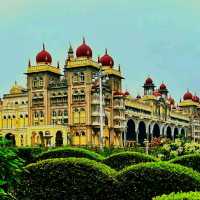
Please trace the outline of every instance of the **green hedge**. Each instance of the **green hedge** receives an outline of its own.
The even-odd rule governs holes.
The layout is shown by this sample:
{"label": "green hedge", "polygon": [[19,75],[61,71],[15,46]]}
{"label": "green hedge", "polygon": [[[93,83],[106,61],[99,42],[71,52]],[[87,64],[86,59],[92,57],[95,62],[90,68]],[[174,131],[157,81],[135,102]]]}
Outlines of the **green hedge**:
{"label": "green hedge", "polygon": [[173,163],[183,165],[187,167],[190,167],[199,172],[200,172],[200,154],[189,154],[191,155],[186,155],[179,157],[176,158],[169,161],[171,163]]}
{"label": "green hedge", "polygon": [[199,200],[200,198],[200,192],[190,192],[186,193],[172,193],[168,195],[163,195],[159,197],[153,198],[153,200]]}
{"label": "green hedge", "polygon": [[62,148],[52,149],[48,151],[42,153],[37,156],[36,161],[41,160],[53,158],[58,158],[75,157],[82,157],[87,158],[93,160],[100,161],[104,159],[104,157],[103,157],[97,153],[96,153],[92,151],[81,148],[71,147],[64,147],[66,148]]}
{"label": "green hedge", "polygon": [[199,190],[200,188],[200,174],[193,170],[176,164],[170,164],[166,162],[154,162],[150,163],[143,163],[133,166],[128,167],[125,169],[119,172],[117,178],[119,182],[118,189],[119,199],[125,197],[130,200],[132,199],[145,200],[152,199],[152,197],[158,196],[164,194],[168,194],[172,192],[178,192],[183,191],[183,192]]}
{"label": "green hedge", "polygon": [[116,195],[113,191],[114,186],[117,182],[114,177],[116,173],[116,171],[101,163],[96,161],[83,158],[56,158],[54,159],[49,159],[37,162],[29,165],[25,167],[25,171],[21,174],[21,184],[17,187],[16,191],[16,195],[17,199],[23,200],[32,199],[30,200],[46,199],[50,200],[89,199],[104,199],[105,197],[109,199],[117,199],[112,195]]}
{"label": "green hedge", "polygon": [[26,163],[24,164],[29,164],[33,162],[34,162],[36,156],[42,152],[44,150],[40,147],[18,147],[20,148],[16,148],[16,152],[17,156],[18,156],[24,160],[25,160]]}
{"label": "green hedge", "polygon": [[153,157],[142,153],[136,152],[132,152],[128,151],[126,152],[122,152],[114,154],[108,157],[103,160],[103,163],[117,170],[120,170],[127,166],[134,164],[137,164],[143,162],[153,162],[157,160]]}

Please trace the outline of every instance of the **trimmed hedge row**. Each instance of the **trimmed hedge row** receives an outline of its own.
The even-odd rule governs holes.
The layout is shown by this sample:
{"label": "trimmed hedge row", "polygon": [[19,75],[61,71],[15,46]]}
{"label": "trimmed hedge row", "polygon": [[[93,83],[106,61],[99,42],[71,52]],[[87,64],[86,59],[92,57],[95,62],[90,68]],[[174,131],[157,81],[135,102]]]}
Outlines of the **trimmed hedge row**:
{"label": "trimmed hedge row", "polygon": [[143,153],[127,151],[128,152],[122,152],[114,154],[104,159],[102,162],[107,165],[117,170],[120,170],[127,166],[140,163],[143,162],[153,162],[157,160],[154,157],[147,155]]}
{"label": "trimmed hedge row", "polygon": [[190,167],[199,172],[200,172],[200,154],[189,154],[191,155],[186,155],[179,157],[176,158],[169,161],[171,163],[179,164],[187,167]]}
{"label": "trimmed hedge row", "polygon": [[40,147],[18,147],[17,149],[16,147],[16,152],[17,156],[18,156],[25,161],[25,164],[29,164],[33,162],[34,162],[35,157],[39,154],[42,153],[43,149]]}
{"label": "trimmed hedge row", "polygon": [[118,189],[118,198],[121,199],[125,198],[130,200],[134,199],[143,200],[149,200],[156,196],[164,194],[168,194],[172,192],[179,192],[183,191],[183,192],[199,190],[200,188],[200,174],[192,169],[175,164],[171,164],[166,162],[153,162],[151,163],[143,163],[133,166],[128,167],[120,172],[117,176],[119,182]]}
{"label": "trimmed hedge row", "polygon": [[80,157],[87,158],[93,160],[100,161],[104,159],[104,157],[99,154],[92,151],[81,148],[71,147],[67,147],[65,148],[59,148],[47,151],[40,154],[36,157],[36,161],[41,160],[49,159],[54,158],[58,158],[75,157]]}
{"label": "trimmed hedge row", "polygon": [[75,200],[82,199],[104,199],[105,197],[108,199],[117,199],[116,194],[113,190],[117,182],[114,177],[115,177],[116,171],[101,163],[96,161],[83,158],[57,158],[53,159],[49,159],[37,162],[29,165],[25,167],[25,171],[21,175],[22,178],[21,183],[16,189],[16,194],[17,199],[24,200],[30,199],[33,200],[43,199],[54,200],[65,200],[71,199]]}
{"label": "trimmed hedge row", "polygon": [[186,193],[172,193],[168,195],[163,195],[159,197],[153,198],[153,200],[199,200],[200,198],[200,192],[190,192]]}

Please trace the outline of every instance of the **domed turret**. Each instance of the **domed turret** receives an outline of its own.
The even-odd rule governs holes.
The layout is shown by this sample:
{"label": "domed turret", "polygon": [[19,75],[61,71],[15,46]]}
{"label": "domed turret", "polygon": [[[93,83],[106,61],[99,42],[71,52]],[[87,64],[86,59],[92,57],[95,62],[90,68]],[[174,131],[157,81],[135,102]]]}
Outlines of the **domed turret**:
{"label": "domed turret", "polygon": [[103,66],[108,66],[113,67],[114,66],[114,62],[112,57],[109,55],[108,56],[107,50],[106,48],[105,53],[105,55],[101,57],[99,61],[102,65]]}
{"label": "domed turret", "polygon": [[36,57],[36,63],[40,63],[51,64],[52,63],[52,59],[51,55],[47,50],[46,52],[45,47],[43,43],[43,50],[38,53]]}
{"label": "domed turret", "polygon": [[189,90],[184,94],[183,99],[186,100],[192,100],[193,96],[192,93],[189,92]]}
{"label": "domed turret", "polygon": [[79,57],[87,57],[91,58],[92,56],[92,49],[85,43],[85,39],[83,37],[83,44],[78,47],[76,51],[76,56]]}

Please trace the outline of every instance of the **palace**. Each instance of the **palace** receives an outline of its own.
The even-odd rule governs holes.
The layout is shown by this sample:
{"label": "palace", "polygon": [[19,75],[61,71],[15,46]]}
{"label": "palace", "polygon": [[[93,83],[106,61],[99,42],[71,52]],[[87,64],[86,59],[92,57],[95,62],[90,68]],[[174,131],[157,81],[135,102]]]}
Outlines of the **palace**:
{"label": "palace", "polygon": [[104,76],[102,81],[103,131],[103,144],[106,146],[121,146],[128,145],[133,142],[143,144],[145,139],[151,140],[153,138],[166,137],[172,140],[179,136],[190,138],[196,142],[200,142],[200,102],[199,98],[188,91],[184,94],[182,101],[176,104],[173,98],[168,95],[168,90],[164,82],[158,87],[155,86],[153,81],[149,76],[144,83],[144,93],[135,97],[131,96],[128,91],[122,90],[122,82],[123,78],[120,66],[116,67],[113,59],[106,50],[104,55],[97,60],[93,59],[92,51],[83,38],[83,43],[77,48],[75,53],[70,45],[63,70],[60,67],[58,62],[55,67],[52,63],[52,57],[43,44],[43,49],[36,55],[36,62],[34,65],[29,61],[26,71],[27,82],[25,88],[16,83],[12,86],[8,94],[4,94],[0,102],[0,135],[11,141],[13,145],[20,146],[28,146],[43,145],[47,146],[78,145],[98,146],[100,135],[100,82],[97,75],[100,71]]}

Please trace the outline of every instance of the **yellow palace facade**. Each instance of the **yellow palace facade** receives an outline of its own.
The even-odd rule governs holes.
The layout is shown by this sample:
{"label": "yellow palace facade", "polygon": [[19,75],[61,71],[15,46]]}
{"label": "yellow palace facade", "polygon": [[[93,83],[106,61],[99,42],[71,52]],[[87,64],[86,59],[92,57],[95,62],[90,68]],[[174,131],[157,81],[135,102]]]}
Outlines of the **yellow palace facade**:
{"label": "yellow palace facade", "polygon": [[172,140],[180,135],[190,138],[195,141],[200,141],[200,107],[199,98],[188,91],[184,94],[182,101],[176,104],[173,98],[168,96],[168,89],[163,82],[157,89],[153,81],[149,76],[144,83],[144,93],[135,97],[131,96],[128,91],[123,91],[122,86],[123,77],[121,71],[120,66],[116,67],[112,58],[106,51],[104,55],[96,60],[92,58],[92,50],[83,39],[83,43],[77,48],[75,53],[70,45],[64,67],[62,70],[58,62],[55,67],[52,63],[52,58],[49,52],[44,48],[36,55],[36,62],[33,66],[29,60],[29,62],[25,72],[27,79],[26,87],[19,86],[16,82],[11,88],[9,92],[0,99],[0,135],[11,141],[15,146],[34,146],[39,145],[50,146],[73,145],[79,145],[98,146],[100,134],[100,111],[99,82],[95,77],[101,69],[106,77],[103,81],[103,142],[105,146],[125,146],[134,143],[144,144],[145,139],[151,140],[154,138],[166,137]]}

